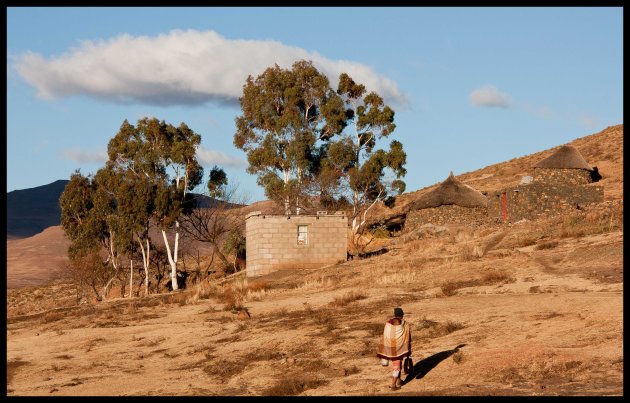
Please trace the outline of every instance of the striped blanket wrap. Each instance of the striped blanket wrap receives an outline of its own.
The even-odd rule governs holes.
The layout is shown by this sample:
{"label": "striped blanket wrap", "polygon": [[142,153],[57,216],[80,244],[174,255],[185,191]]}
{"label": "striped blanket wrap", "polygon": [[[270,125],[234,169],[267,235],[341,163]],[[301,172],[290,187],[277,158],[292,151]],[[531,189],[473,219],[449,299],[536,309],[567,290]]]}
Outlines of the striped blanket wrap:
{"label": "striped blanket wrap", "polygon": [[381,339],[377,355],[380,358],[384,358],[390,360],[398,360],[410,355],[410,343],[411,335],[409,326],[403,319],[399,325],[392,324],[390,319],[386,324]]}

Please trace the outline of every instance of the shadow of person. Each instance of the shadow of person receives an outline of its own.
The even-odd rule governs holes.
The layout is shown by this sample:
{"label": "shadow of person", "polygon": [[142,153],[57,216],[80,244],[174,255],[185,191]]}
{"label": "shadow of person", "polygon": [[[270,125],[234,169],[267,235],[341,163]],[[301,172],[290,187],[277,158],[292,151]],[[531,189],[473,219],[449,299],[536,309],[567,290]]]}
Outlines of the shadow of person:
{"label": "shadow of person", "polygon": [[409,382],[414,378],[419,379],[423,378],[426,374],[434,368],[441,362],[449,357],[455,353],[461,348],[467,345],[465,344],[461,344],[453,349],[440,352],[432,355],[414,364],[413,369],[405,378],[400,384],[404,385]]}

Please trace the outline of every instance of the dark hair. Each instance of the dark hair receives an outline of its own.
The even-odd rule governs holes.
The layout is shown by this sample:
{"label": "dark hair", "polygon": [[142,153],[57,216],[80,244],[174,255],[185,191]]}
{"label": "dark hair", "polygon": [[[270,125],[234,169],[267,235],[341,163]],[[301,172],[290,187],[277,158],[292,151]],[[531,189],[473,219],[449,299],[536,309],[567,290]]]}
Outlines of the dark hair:
{"label": "dark hair", "polygon": [[404,316],[404,312],[403,312],[402,308],[398,307],[394,309],[394,316],[400,318],[402,318]]}

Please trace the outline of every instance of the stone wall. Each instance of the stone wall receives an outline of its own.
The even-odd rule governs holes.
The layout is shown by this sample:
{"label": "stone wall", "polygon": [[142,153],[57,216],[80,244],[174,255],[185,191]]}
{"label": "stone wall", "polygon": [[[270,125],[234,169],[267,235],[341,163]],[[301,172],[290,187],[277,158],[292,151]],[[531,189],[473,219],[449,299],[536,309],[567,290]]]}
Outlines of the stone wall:
{"label": "stone wall", "polygon": [[477,207],[471,208],[454,205],[443,205],[435,208],[428,208],[410,211],[407,215],[404,226],[404,231],[408,232],[418,228],[423,225],[429,223],[437,225],[452,224],[467,224],[472,225],[485,223],[488,219],[487,209],[484,207]]}
{"label": "stone wall", "polygon": [[534,168],[533,177],[533,181],[536,183],[554,184],[559,185],[577,186],[592,183],[591,175],[589,171],[584,169],[567,169],[545,168]]}
{"label": "stone wall", "polygon": [[591,203],[598,203],[603,201],[603,186],[587,185],[577,186],[573,185],[540,183],[534,183],[503,189],[488,195],[488,215],[494,220],[500,222],[514,222],[523,219],[532,220],[543,214],[547,216],[569,209],[574,209],[579,205],[584,206]]}
{"label": "stone wall", "polygon": [[[316,268],[346,260],[347,256],[347,217],[343,214],[319,215],[263,215],[259,212],[253,212],[246,217],[246,277],[252,277],[270,273],[281,269],[300,268]],[[298,226],[307,226],[307,232],[306,241],[300,244],[298,238]]]}

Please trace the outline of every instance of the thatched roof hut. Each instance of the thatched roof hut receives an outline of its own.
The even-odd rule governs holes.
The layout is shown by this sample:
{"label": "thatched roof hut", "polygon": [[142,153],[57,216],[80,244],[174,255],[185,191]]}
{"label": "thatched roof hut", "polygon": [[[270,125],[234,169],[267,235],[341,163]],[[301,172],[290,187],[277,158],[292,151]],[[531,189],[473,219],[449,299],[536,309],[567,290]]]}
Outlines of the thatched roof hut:
{"label": "thatched roof hut", "polygon": [[544,168],[567,169],[583,169],[591,171],[592,169],[577,149],[577,148],[571,145],[563,145],[554,153],[550,156],[540,161],[534,165],[534,168]]}
{"label": "thatched roof hut", "polygon": [[451,172],[448,178],[437,187],[409,204],[405,210],[408,211],[438,207],[442,205],[456,205],[469,208],[476,207],[486,207],[488,202],[486,197],[482,193],[459,181],[455,178]]}

